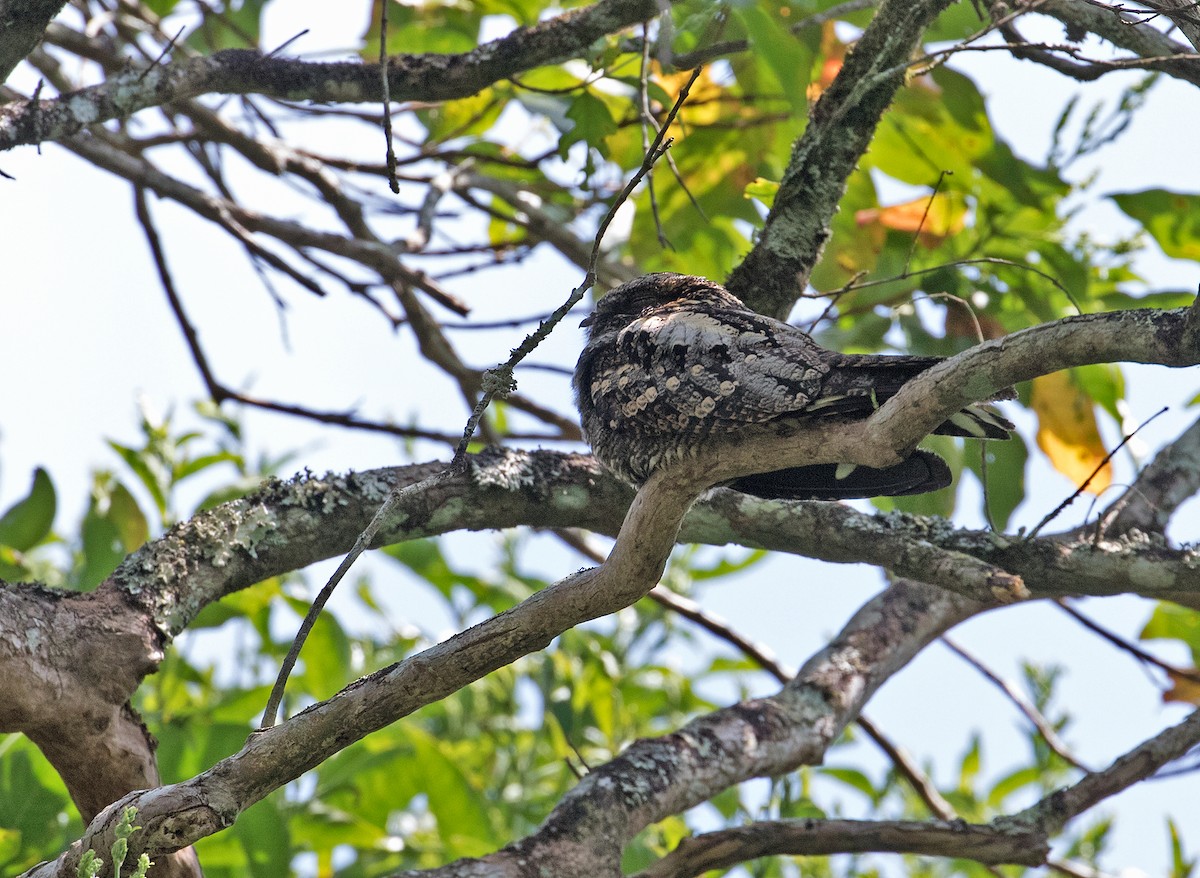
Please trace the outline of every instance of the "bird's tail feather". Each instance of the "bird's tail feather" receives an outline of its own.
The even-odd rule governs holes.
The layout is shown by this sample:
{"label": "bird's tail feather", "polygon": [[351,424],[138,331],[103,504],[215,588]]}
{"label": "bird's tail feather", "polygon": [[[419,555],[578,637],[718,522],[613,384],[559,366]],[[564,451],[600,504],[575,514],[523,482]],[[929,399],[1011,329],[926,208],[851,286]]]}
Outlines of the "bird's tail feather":
{"label": "bird's tail feather", "polygon": [[950,419],[934,430],[935,434],[984,439],[1008,439],[1015,428],[1014,424],[990,408],[980,405],[972,405],[952,415]]}
{"label": "bird's tail feather", "polygon": [[837,500],[915,494],[937,490],[950,484],[953,476],[944,460],[932,452],[918,450],[900,463],[886,468],[875,468],[842,464],[828,464],[796,467],[753,475],[736,480],[728,487],[765,499],[806,500],[810,499]]}

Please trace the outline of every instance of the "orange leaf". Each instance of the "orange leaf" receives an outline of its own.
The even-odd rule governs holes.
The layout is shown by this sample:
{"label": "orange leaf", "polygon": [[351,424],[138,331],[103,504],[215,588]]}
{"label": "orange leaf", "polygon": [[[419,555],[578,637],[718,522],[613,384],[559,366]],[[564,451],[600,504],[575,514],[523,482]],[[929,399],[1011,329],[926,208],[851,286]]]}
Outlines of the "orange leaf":
{"label": "orange leaf", "polygon": [[808,86],[806,94],[810,102],[815,101],[832,83],[841,69],[847,50],[848,46],[837,38],[834,27],[834,22],[830,21],[823,24],[820,51],[822,61],[819,74]]}
{"label": "orange leaf", "polygon": [[[1037,443],[1056,469],[1080,486],[1100,466],[1107,453],[1100,436],[1091,399],[1073,381],[1069,372],[1063,371],[1033,379],[1031,404],[1039,419]],[[1112,483],[1112,466],[1109,460],[1093,477],[1086,490],[1094,495],[1102,492]]]}
{"label": "orange leaf", "polygon": [[925,247],[934,247],[947,237],[961,232],[965,225],[966,210],[961,200],[939,193],[930,198],[924,197],[904,203],[887,207],[866,209],[856,212],[855,219],[859,226],[879,225],[892,230],[912,233],[919,232],[919,240]]}
{"label": "orange leaf", "polygon": [[1168,670],[1168,676],[1172,683],[1171,688],[1163,694],[1163,702],[1179,702],[1200,705],[1200,680],[1197,679],[1196,670],[1192,669],[1189,673],[1181,673]]}

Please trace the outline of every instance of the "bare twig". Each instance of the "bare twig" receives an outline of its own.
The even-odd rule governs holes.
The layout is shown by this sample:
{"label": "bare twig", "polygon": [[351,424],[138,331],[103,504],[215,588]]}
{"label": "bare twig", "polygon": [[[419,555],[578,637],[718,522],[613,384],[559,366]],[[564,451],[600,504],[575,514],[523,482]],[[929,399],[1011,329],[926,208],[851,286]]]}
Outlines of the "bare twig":
{"label": "bare twig", "polygon": [[380,84],[382,92],[382,120],[386,147],[385,162],[389,187],[393,193],[398,194],[400,190],[399,183],[396,177],[396,157],[393,140],[389,70],[387,50],[388,26],[388,10],[390,3],[386,0],[380,3],[380,39],[379,54]]}
{"label": "bare twig", "polygon": [[379,530],[388,519],[395,508],[408,497],[422,492],[432,487],[447,476],[450,470],[444,470],[431,477],[391,492],[312,603],[305,616],[282,663],[264,710],[260,730],[269,729],[275,725],[284,695],[287,681],[305,642],[324,606],[357,558],[370,546]]}
{"label": "bare twig", "polygon": [[162,244],[148,207],[143,186],[134,186],[135,213],[145,234],[160,281],[174,315],[210,396],[219,403],[224,396],[222,389],[214,376],[199,342],[195,328],[188,320],[168,266]]}
{"label": "bare twig", "polygon": [[905,750],[887,737],[877,725],[865,716],[859,715],[857,723],[863,730],[891,760],[897,771],[904,778],[933,814],[939,819],[949,821],[959,819],[958,814],[950,803],[945,799],[932,781],[916,764]]}
{"label": "bare twig", "polygon": [[947,268],[976,265],[1002,265],[1020,269],[1037,275],[1048,281],[1066,296],[1079,314],[1084,312],[1069,290],[1055,277],[1030,265],[1001,257],[978,257],[968,259],[954,260],[930,267],[890,277],[864,281],[860,279],[865,273],[856,276],[843,287],[828,295],[841,295],[848,292],[877,286],[918,277]]}
{"label": "bare twig", "polygon": [[141,82],[150,71],[161,64],[163,60],[173,47],[186,28],[181,27],[177,33],[169,39],[156,59],[143,71],[137,82]]}
{"label": "bare twig", "polygon": [[1200,671],[1176,666],[1161,659],[1101,625],[1081,612],[1064,599],[1054,600],[1056,605],[1080,624],[1117,648],[1129,654],[1139,661],[1164,671],[1171,677],[1189,680],[1200,684]]}
{"label": "bare twig", "polygon": [[1045,716],[1017,688],[990,669],[980,660],[950,638],[944,635],[941,639],[944,645],[970,665],[1002,692],[1005,696],[1035,728],[1050,749],[1067,763],[1083,771],[1090,771],[1071,751]]}
{"label": "bare twig", "polygon": [[[647,126],[655,124],[650,109],[648,86],[650,57],[649,23],[644,23],[641,62],[639,73],[639,90],[641,123],[640,127],[643,155],[650,154],[650,139]],[[647,190],[649,197],[651,210],[660,247],[674,249],[663,229],[654,184],[653,168],[646,175]]]}
{"label": "bare twig", "polygon": [[938,178],[929,197],[926,202],[925,208],[913,237],[900,278],[907,278],[912,259],[914,255],[920,239],[920,235],[932,207],[944,181],[946,176],[951,175],[953,171],[943,169],[939,173]]}
{"label": "bare twig", "polygon": [[1108,464],[1116,453],[1130,441],[1140,430],[1169,409],[1164,407],[1141,423],[1132,431],[1128,435],[1124,435],[1119,443],[1110,451],[1103,458],[1073,494],[1064,500],[1041,520],[1032,530],[1025,535],[1025,540],[1033,539],[1048,524],[1075,501],[1087,488],[1092,481]]}

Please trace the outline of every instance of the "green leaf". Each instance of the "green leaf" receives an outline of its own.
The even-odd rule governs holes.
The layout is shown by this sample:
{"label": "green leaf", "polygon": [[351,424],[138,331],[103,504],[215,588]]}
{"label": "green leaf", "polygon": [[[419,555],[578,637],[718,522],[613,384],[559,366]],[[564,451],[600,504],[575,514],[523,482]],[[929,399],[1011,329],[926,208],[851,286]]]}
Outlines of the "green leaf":
{"label": "green leaf", "polygon": [[1018,769],[999,779],[988,794],[987,802],[992,808],[999,809],[1003,807],[1006,799],[1012,795],[1032,787],[1036,789],[1042,779],[1042,770],[1034,765]]}
{"label": "green leaf", "polygon": [[257,878],[273,878],[291,873],[291,861],[292,853],[288,828],[281,812],[282,797],[277,795],[255,804],[240,814],[232,829],[232,833],[244,850],[249,873]]}
{"label": "green leaf", "polygon": [[179,3],[179,0],[144,0],[145,6],[153,12],[160,18],[165,17],[171,13]]}
{"label": "green leaf", "polygon": [[1139,635],[1141,640],[1160,639],[1171,639],[1180,641],[1191,649],[1193,666],[1200,666],[1200,612],[1171,603],[1159,603]]}
{"label": "green leaf", "polygon": [[618,130],[618,126],[605,102],[590,91],[583,91],[571,101],[565,116],[573,123],[572,127],[561,136],[559,143],[559,155],[565,158],[570,146],[578,142],[584,142],[604,155],[608,155],[604,139]]}
{"label": "green leaf", "polygon": [[228,462],[240,467],[244,462],[242,456],[229,451],[222,451],[211,454],[204,455],[188,460],[176,467],[173,476],[174,481],[178,482],[188,477],[220,464]]}
{"label": "green leaf", "polygon": [[1102,407],[1118,424],[1123,420],[1117,404],[1125,398],[1125,384],[1123,374],[1118,364],[1094,364],[1075,368],[1072,372],[1072,377],[1088,396]]}
{"label": "green leaf", "polygon": [[744,188],[744,196],[748,198],[755,198],[769,208],[773,205],[775,197],[781,185],[778,181],[768,180],[762,177],[758,177]]}
{"label": "green leaf", "polygon": [[19,552],[27,551],[40,543],[50,534],[56,510],[56,493],[48,473],[39,466],[35,471],[29,494],[9,508],[0,518],[0,545],[6,545]]}
{"label": "green leaf", "polygon": [[767,13],[761,4],[745,4],[735,8],[734,12],[744,25],[750,38],[754,55],[766,63],[777,83],[777,87],[789,102],[796,113],[802,116],[807,113],[807,88],[809,84],[813,57],[811,49],[793,34],[780,18]]}
{"label": "green leaf", "polygon": [[1171,848],[1171,863],[1170,878],[1191,878],[1196,872],[1199,860],[1195,858],[1187,858],[1184,850],[1183,839],[1179,830],[1173,819],[1167,819]]}
{"label": "green leaf", "polygon": [[858,769],[837,767],[819,767],[817,772],[828,777],[835,779],[841,783],[863,794],[873,805],[879,802],[883,794],[883,790],[877,787],[865,773]]}
{"label": "green leaf", "polygon": [[0,827],[0,866],[2,866],[13,863],[21,848],[21,833],[16,830],[11,830]]}
{"label": "green leaf", "polygon": [[506,105],[507,95],[498,93],[497,89],[487,88],[467,98],[444,102],[420,111],[418,117],[427,130],[430,144],[457,138],[482,135],[489,129]]}
{"label": "green leaf", "polygon": [[[988,518],[999,531],[1003,532],[1017,506],[1023,501],[1025,494],[1024,476],[1028,453],[1024,440],[1018,434],[1006,441],[966,441],[963,457],[964,466],[974,474],[985,490],[984,502],[988,511]],[[986,455],[987,465],[987,476],[985,481],[981,464],[981,455]]]}
{"label": "green leaf", "polygon": [[200,27],[192,31],[184,41],[187,45],[201,52],[210,52],[231,48],[251,48],[257,46],[260,33],[261,16],[267,0],[241,0],[240,4],[227,3],[216,7],[218,11],[204,14]]}
{"label": "green leaf", "polygon": [[1167,256],[1181,259],[1200,260],[1200,195],[1173,192],[1163,189],[1152,189],[1139,192],[1114,194],[1110,196],[1120,209],[1135,220],[1139,221]]}
{"label": "green leaf", "polygon": [[971,744],[960,762],[959,792],[968,793],[972,790],[974,783],[978,777],[980,772],[982,761],[980,737],[976,734],[972,738]]}
{"label": "green leaf", "polygon": [[122,483],[117,482],[110,493],[109,500],[108,518],[113,524],[125,553],[132,552],[144,544],[149,537],[149,525],[136,500],[128,489]]}
{"label": "green leaf", "polygon": [[925,32],[923,37],[926,42],[946,42],[963,40],[979,31],[987,23],[980,18],[974,5],[959,3],[952,6],[940,14],[934,22]]}
{"label": "green leaf", "polygon": [[34,744],[19,733],[0,736],[0,799],[4,804],[0,817],[3,836],[0,845],[6,855],[0,853],[0,861],[4,874],[17,874],[34,865],[56,847],[67,845],[83,828],[73,807],[61,778]]}
{"label": "green leaf", "polygon": [[89,511],[82,524],[81,534],[83,565],[78,573],[75,585],[81,592],[92,589],[110,575],[122,561],[126,554],[121,547],[118,531],[111,521]]}
{"label": "green leaf", "polygon": [[167,492],[169,484],[169,477],[163,469],[161,458],[151,449],[141,451],[108,439],[108,444],[131,469],[151,495],[161,516],[165,516],[167,509]]}
{"label": "green leaf", "polygon": [[360,54],[363,59],[372,63],[379,60],[380,2],[388,2],[387,54],[394,55],[429,53],[460,53],[476,47],[482,15],[476,4],[460,4],[438,0],[416,3],[399,3],[392,0],[376,0],[371,5],[370,22]]}
{"label": "green leaf", "polygon": [[696,581],[723,577],[733,573],[743,572],[767,558],[769,554],[763,550],[758,550],[746,552],[736,550],[728,554],[724,554],[712,564],[706,567],[689,566],[688,575]]}
{"label": "green leaf", "polygon": [[416,757],[416,770],[424,777],[422,787],[429,794],[429,809],[435,815],[448,852],[452,857],[479,856],[490,852],[504,841],[495,835],[485,805],[486,798],[481,788],[466,774],[459,760],[450,757],[447,745],[413,726],[407,730],[407,736],[414,748]]}

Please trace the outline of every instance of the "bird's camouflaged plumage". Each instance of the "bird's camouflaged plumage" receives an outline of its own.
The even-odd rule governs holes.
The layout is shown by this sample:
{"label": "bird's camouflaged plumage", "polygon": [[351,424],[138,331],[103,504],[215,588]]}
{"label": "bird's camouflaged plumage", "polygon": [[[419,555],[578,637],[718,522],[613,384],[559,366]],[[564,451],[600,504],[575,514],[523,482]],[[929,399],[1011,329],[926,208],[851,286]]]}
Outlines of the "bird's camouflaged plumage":
{"label": "bird's camouflaged plumage", "polygon": [[[914,376],[939,362],[940,358],[841,354],[821,347],[801,330],[752,311],[721,286],[701,278],[659,272],[639,278],[604,295],[585,322],[590,338],[579,359],[573,382],[585,434],[599,460],[625,480],[639,485],[657,468],[701,446],[713,435],[731,436],[747,426],[786,417],[864,418]],[[928,452],[917,452],[903,463],[885,469],[824,465],[770,471],[735,482],[732,486],[761,496],[794,498],[883,496],[934,490],[949,483],[951,473],[942,460]],[[986,409],[972,406],[939,427],[938,432],[984,438],[1007,438],[1011,424]]]}

